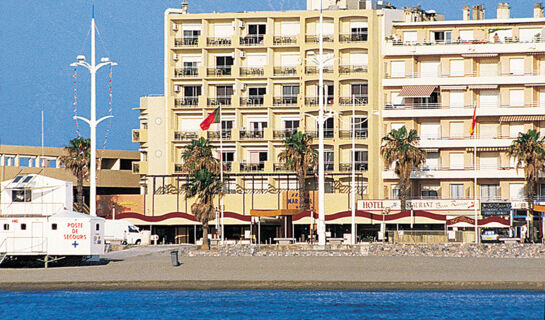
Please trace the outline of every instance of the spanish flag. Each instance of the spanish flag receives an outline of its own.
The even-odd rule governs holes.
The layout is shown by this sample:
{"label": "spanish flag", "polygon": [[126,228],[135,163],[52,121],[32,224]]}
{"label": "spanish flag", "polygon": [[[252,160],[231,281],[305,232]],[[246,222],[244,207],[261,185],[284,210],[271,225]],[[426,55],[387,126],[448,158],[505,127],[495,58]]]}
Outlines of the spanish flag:
{"label": "spanish flag", "polygon": [[211,113],[201,122],[200,126],[202,130],[208,130],[211,124],[214,123],[220,123],[220,116],[219,107],[216,109]]}
{"label": "spanish flag", "polygon": [[475,103],[473,116],[472,120],[472,124],[470,128],[470,135],[473,136],[475,131],[476,121],[476,112],[477,104]]}

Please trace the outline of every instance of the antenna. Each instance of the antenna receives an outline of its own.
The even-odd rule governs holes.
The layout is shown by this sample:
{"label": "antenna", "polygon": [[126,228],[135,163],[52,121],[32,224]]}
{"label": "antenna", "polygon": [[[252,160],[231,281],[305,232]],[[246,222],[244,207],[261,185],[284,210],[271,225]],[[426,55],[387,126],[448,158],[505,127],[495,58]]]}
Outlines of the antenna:
{"label": "antenna", "polygon": [[42,104],[41,117],[41,157],[39,161],[39,166],[42,167],[42,161],[44,161],[43,156],[44,158],[44,108]]}
{"label": "antenna", "polygon": [[95,7],[93,3],[92,8],[92,19],[96,18],[95,17],[94,10]]}

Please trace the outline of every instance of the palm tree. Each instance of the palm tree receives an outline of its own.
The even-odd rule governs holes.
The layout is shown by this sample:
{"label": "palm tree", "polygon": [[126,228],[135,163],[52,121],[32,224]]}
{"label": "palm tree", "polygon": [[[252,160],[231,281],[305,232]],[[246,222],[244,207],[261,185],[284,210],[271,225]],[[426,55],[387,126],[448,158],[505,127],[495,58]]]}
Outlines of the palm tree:
{"label": "palm tree", "polygon": [[191,210],[196,219],[202,223],[203,227],[203,244],[201,248],[204,250],[209,250],[208,239],[208,224],[215,216],[215,208],[213,202],[216,195],[222,196],[222,192],[223,184],[220,180],[220,170],[219,161],[213,155],[209,140],[201,137],[199,140],[192,140],[190,144],[185,147],[182,156],[184,163],[182,168],[188,175],[187,181],[183,186],[186,199],[196,197],[196,202],[191,206]]}
{"label": "palm tree", "polygon": [[399,129],[394,129],[382,138],[383,144],[381,147],[381,154],[383,157],[385,167],[390,168],[395,163],[394,171],[399,178],[399,188],[401,204],[401,211],[406,211],[406,203],[408,198],[411,185],[410,180],[410,175],[413,170],[420,167],[425,161],[426,152],[417,147],[419,139],[416,130],[412,129],[408,133],[405,125]]}
{"label": "palm tree", "polygon": [[83,212],[83,182],[85,177],[88,173],[90,158],[90,139],[86,139],[81,137],[78,137],[71,140],[69,145],[64,148],[68,154],[60,157],[60,163],[64,165],[66,169],[70,170],[76,178],[77,202],[77,209],[79,212]]}
{"label": "palm tree", "polygon": [[284,141],[284,149],[278,156],[279,161],[285,164],[286,169],[296,172],[298,177],[300,210],[305,211],[305,178],[308,170],[317,160],[317,152],[312,146],[312,137],[304,133],[298,132],[288,136]]}
{"label": "palm tree", "polygon": [[[511,157],[515,158],[517,162],[516,167],[517,170],[522,167],[524,171],[525,181],[525,193],[528,204],[529,210],[526,214],[530,215],[533,209],[534,202],[536,195],[536,188],[539,178],[539,172],[543,169],[545,162],[545,137],[541,137],[539,132],[532,129],[525,133],[519,133],[518,137],[514,140],[508,149],[507,154]],[[533,234],[532,219],[526,219],[530,222],[528,228],[530,232],[529,237],[533,240]]]}

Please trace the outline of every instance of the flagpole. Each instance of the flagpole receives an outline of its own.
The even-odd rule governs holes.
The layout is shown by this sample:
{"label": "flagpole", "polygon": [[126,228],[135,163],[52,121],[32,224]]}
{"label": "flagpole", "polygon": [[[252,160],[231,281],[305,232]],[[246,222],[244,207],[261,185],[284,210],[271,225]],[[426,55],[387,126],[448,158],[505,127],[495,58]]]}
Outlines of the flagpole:
{"label": "flagpole", "polygon": [[479,243],[478,238],[479,240],[478,229],[478,219],[477,196],[477,164],[476,160],[477,152],[476,153],[477,146],[476,123],[476,105],[474,111],[473,127],[474,149],[473,155],[474,169],[474,216],[475,222],[474,220],[475,226],[475,243]]}
{"label": "flagpole", "polygon": [[[224,181],[223,174],[223,133],[221,111],[221,105],[220,103],[219,110],[219,121],[220,149],[220,178],[222,185]],[[222,246],[224,243],[224,214],[223,201],[223,197],[224,196],[220,195],[220,201],[221,223],[221,240]]]}

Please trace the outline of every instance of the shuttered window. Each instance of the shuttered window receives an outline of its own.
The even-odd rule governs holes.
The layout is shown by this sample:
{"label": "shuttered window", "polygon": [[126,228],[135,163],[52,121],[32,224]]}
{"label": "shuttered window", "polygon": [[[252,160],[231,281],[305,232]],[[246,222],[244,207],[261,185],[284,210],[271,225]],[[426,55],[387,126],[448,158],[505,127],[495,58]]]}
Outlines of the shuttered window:
{"label": "shuttered window", "polygon": [[423,122],[421,125],[421,138],[424,139],[436,139],[440,138],[440,123],[438,122]]}
{"label": "shuttered window", "polygon": [[509,185],[510,189],[510,200],[524,200],[525,198],[524,188],[524,184],[511,184]]}
{"label": "shuttered window", "polygon": [[464,169],[464,153],[450,153],[450,169]]}
{"label": "shuttered window", "polygon": [[439,158],[440,160],[439,152],[428,152],[426,155],[425,165],[426,169],[431,170],[438,170],[439,168]]}
{"label": "shuttered window", "polygon": [[541,29],[537,28],[522,28],[524,29],[519,29],[519,38],[521,42],[533,42],[535,39],[537,34],[538,37],[541,33]]}
{"label": "shuttered window", "polygon": [[510,136],[511,138],[515,138],[517,137],[519,133],[524,131],[524,124],[519,122],[511,122],[510,125]]}
{"label": "shuttered window", "polygon": [[392,61],[391,66],[391,76],[395,78],[396,77],[400,78],[405,77],[405,61]]}
{"label": "shuttered window", "polygon": [[451,122],[450,125],[450,137],[453,138],[459,138],[464,137],[464,122]]}
{"label": "shuttered window", "polygon": [[410,42],[417,42],[417,32],[415,31],[407,31],[403,32],[403,40],[405,43]]}
{"label": "shuttered window", "polygon": [[233,36],[233,27],[231,23],[218,23],[214,24],[214,36],[220,38],[229,38]]}
{"label": "shuttered window", "polygon": [[539,106],[541,107],[545,107],[545,90],[543,89],[539,91]]}
{"label": "shuttered window", "polygon": [[514,90],[510,90],[510,106],[519,107],[524,106],[524,90],[518,89]]}
{"label": "shuttered window", "polygon": [[367,53],[363,51],[358,51],[360,52],[351,52],[349,57],[350,61],[350,64],[356,66],[364,65],[368,65],[368,55]]}
{"label": "shuttered window", "polygon": [[545,75],[545,59],[543,59],[539,61],[540,75]]}
{"label": "shuttered window", "polygon": [[494,107],[494,108],[499,106],[499,91],[497,90],[480,90],[479,95],[479,106],[482,108],[490,108]]}
{"label": "shuttered window", "polygon": [[421,77],[428,78],[434,78],[439,77],[440,73],[440,61],[422,61],[421,64]]}
{"label": "shuttered window", "polygon": [[454,91],[450,91],[450,108],[464,108],[464,91],[458,90],[452,90]]}
{"label": "shuttered window", "polygon": [[[282,36],[295,36],[299,34],[300,32],[300,25],[298,21],[282,21],[280,27]],[[324,32],[325,30],[325,24],[324,26]]]}
{"label": "shuttered window", "polygon": [[465,72],[464,71],[464,60],[462,59],[456,59],[454,60],[450,60],[450,76],[464,76]]}
{"label": "shuttered window", "polygon": [[492,139],[497,137],[498,135],[498,128],[499,128],[497,123],[481,123],[479,129],[480,127],[480,132],[479,132],[481,140],[482,139]]}
{"label": "shuttered window", "polygon": [[392,130],[397,130],[399,129],[405,125],[404,123],[392,123]]}
{"label": "shuttered window", "polygon": [[200,130],[199,126],[202,120],[201,118],[179,118],[179,128],[177,128],[181,131],[188,132],[195,132]]}
{"label": "shuttered window", "polygon": [[[323,34],[326,35],[333,35],[334,33],[334,25],[333,21],[324,21],[323,24]],[[320,26],[321,25],[317,24],[317,34],[319,34],[319,30]]]}
{"label": "shuttered window", "polygon": [[479,159],[480,169],[483,170],[487,169],[490,170],[497,170],[498,168],[498,153],[496,152],[481,152]]}
{"label": "shuttered window", "polygon": [[[391,103],[394,105],[404,105],[404,97],[398,95],[401,93],[397,92],[392,92],[391,97]],[[544,92],[545,94],[545,91]],[[544,96],[545,98],[545,95]]]}
{"label": "shuttered window", "polygon": [[256,54],[248,54],[246,60],[247,65],[250,66],[255,66],[262,67],[266,65],[266,55]]}
{"label": "shuttered window", "polygon": [[483,77],[492,76],[497,76],[498,74],[498,62],[494,60],[495,61],[488,61],[484,60],[486,61],[481,61],[481,63],[479,63],[479,75]]}
{"label": "shuttered window", "polygon": [[284,66],[297,66],[299,63],[299,54],[295,53],[296,54],[282,54],[281,57],[281,65]]}
{"label": "shuttered window", "polygon": [[461,30],[460,33],[460,40],[465,41],[470,41],[474,40],[474,31],[472,30]]}
{"label": "shuttered window", "polygon": [[524,73],[524,58],[511,58],[510,61],[510,73],[514,75],[523,75]]}

